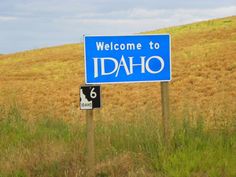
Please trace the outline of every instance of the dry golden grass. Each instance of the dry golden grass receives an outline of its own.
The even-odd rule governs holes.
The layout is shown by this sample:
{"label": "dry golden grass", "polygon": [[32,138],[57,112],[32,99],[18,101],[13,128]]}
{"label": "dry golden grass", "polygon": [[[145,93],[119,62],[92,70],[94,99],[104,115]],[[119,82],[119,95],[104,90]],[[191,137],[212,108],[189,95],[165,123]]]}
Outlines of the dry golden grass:
{"label": "dry golden grass", "polygon": [[[170,83],[170,100],[171,112],[173,116],[179,115],[187,112],[192,119],[196,118],[199,114],[204,115],[209,125],[224,124],[235,118],[236,106],[236,16],[187,25],[148,32],[146,33],[170,33],[172,37],[172,80]],[[24,109],[25,113],[33,119],[42,114],[49,113],[71,121],[77,120],[84,117],[84,112],[79,110],[79,87],[84,84],[84,73],[83,44],[73,44],[61,46],[29,51],[13,54],[0,56],[0,104],[5,104],[15,98]],[[119,117],[128,120],[138,116],[140,112],[144,112],[148,110],[149,114],[160,115],[161,106],[160,103],[160,83],[145,83],[139,84],[102,85],[102,110],[96,111],[97,119],[101,118],[109,120]]]}

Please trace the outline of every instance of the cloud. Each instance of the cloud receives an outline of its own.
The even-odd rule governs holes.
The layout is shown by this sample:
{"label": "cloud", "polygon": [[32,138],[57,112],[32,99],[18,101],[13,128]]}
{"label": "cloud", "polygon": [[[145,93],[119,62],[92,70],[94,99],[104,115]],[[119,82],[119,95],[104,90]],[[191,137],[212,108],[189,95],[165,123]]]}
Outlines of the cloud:
{"label": "cloud", "polygon": [[236,7],[235,0],[205,0],[191,1],[181,0],[177,1],[171,0],[160,1],[156,0],[151,0],[147,2],[146,0],[139,0],[133,1],[121,0],[117,1],[113,0],[88,0],[84,1],[80,0],[42,0],[38,1],[24,0],[7,0],[0,3],[0,52],[12,52],[21,50],[62,44],[65,43],[80,42],[83,34],[98,34],[102,35],[110,34],[114,35],[119,34],[128,34],[135,33],[184,24],[221,17],[236,15]]}
{"label": "cloud", "polygon": [[16,20],[17,20],[17,17],[9,16],[0,16],[0,23],[3,22],[11,21]]}
{"label": "cloud", "polygon": [[236,11],[236,6],[231,6],[229,7],[223,7],[212,9],[211,8],[205,9],[200,8],[180,9],[153,9],[153,10],[142,8],[135,9],[131,9],[124,11],[119,11],[103,13],[98,12],[94,13],[89,13],[79,14],[71,18],[69,17],[65,17],[57,19],[53,22],[67,24],[69,27],[71,24],[80,26],[87,27],[83,33],[96,34],[109,34],[131,33],[135,33],[155,29],[166,27],[179,25],[198,21],[234,15]]}

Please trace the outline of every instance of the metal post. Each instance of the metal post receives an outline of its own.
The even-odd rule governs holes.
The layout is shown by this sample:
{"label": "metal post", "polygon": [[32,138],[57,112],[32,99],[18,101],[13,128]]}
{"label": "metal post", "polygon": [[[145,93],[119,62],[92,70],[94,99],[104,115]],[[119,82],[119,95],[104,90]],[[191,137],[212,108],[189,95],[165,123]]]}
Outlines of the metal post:
{"label": "metal post", "polygon": [[87,137],[87,157],[86,161],[88,170],[87,177],[95,177],[95,154],[94,132],[94,125],[93,114],[93,110],[86,110],[86,119]]}
{"label": "metal post", "polygon": [[161,82],[161,93],[162,109],[162,116],[163,128],[163,132],[164,140],[165,144],[168,144],[169,136],[169,83],[167,82]]}

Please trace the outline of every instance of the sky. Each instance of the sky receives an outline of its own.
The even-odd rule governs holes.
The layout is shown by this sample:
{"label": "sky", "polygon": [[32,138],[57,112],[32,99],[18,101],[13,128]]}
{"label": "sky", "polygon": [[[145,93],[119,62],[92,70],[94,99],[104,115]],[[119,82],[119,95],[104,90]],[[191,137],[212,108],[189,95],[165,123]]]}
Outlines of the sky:
{"label": "sky", "polygon": [[92,35],[113,35],[132,34],[167,27],[180,25],[199,21],[236,15],[236,0],[134,0],[63,0],[0,0],[0,54],[14,53],[20,51],[72,43],[79,43],[83,41],[83,35],[89,34]]}

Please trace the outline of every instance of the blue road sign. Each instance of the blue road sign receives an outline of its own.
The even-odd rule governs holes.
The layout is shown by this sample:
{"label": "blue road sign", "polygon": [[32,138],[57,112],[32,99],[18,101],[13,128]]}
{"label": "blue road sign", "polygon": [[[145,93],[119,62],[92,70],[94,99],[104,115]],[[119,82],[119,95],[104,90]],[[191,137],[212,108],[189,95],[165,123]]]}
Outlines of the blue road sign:
{"label": "blue road sign", "polygon": [[152,82],[171,81],[171,49],[170,34],[164,34],[162,35],[140,35],[118,36],[84,36],[85,64],[85,80],[86,84],[94,84],[117,83],[127,83],[148,82]]}

